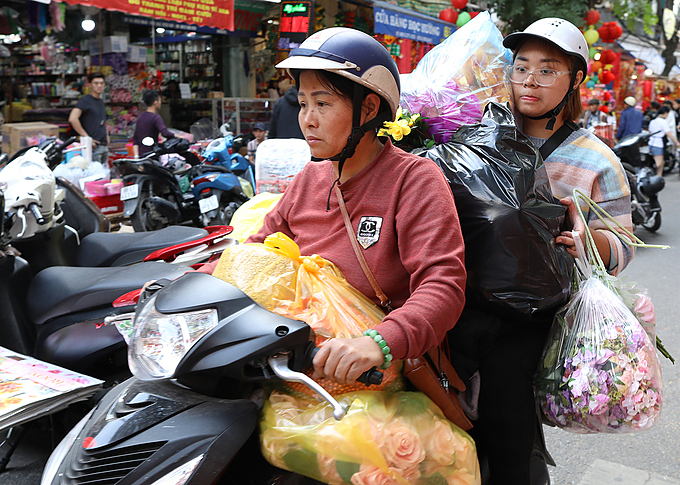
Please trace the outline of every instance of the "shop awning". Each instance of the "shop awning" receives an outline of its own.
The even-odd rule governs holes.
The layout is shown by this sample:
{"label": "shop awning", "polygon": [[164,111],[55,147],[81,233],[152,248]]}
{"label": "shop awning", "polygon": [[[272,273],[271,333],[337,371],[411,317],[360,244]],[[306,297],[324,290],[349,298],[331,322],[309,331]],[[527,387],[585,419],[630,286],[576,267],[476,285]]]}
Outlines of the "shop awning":
{"label": "shop awning", "polygon": [[[657,47],[653,46],[648,42],[629,34],[625,39],[618,39],[616,42],[633,57],[653,71],[655,75],[660,75],[663,71],[665,67],[665,61],[659,52]],[[669,77],[680,75],[680,67],[676,64],[670,71]]]}
{"label": "shop awning", "polygon": [[234,30],[234,0],[60,0],[72,5],[85,5],[107,10],[114,10],[135,15],[140,15],[165,20],[232,31]]}
{"label": "shop awning", "polygon": [[423,14],[396,6],[387,2],[374,0],[373,4],[374,12],[374,31],[378,33],[431,44],[439,44],[455,30],[455,25]]}

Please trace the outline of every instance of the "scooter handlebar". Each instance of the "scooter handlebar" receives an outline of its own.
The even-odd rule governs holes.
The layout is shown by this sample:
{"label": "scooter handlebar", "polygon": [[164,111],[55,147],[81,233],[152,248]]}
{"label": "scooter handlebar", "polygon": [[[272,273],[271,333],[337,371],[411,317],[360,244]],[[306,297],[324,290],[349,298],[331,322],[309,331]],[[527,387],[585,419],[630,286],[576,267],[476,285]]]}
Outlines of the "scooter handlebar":
{"label": "scooter handlebar", "polygon": [[73,136],[69,138],[60,146],[60,151],[62,152],[66,150],[68,146],[76,141],[77,141],[77,137]]}
{"label": "scooter handlebar", "polygon": [[[373,385],[379,385],[382,383],[384,374],[375,367],[374,367],[361,374],[357,379],[357,381],[363,383],[368,386]],[[320,347],[312,346],[307,358],[307,364],[311,366],[314,358],[320,349]]]}

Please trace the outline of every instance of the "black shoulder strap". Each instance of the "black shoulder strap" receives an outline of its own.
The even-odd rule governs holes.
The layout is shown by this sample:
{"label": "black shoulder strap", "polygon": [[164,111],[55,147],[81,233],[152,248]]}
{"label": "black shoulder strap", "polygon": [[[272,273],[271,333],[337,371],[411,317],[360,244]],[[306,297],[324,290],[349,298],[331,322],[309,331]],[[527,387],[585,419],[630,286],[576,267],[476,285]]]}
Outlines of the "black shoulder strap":
{"label": "black shoulder strap", "polygon": [[544,160],[573,132],[579,129],[578,125],[571,121],[566,121],[541,147],[539,150],[543,159]]}

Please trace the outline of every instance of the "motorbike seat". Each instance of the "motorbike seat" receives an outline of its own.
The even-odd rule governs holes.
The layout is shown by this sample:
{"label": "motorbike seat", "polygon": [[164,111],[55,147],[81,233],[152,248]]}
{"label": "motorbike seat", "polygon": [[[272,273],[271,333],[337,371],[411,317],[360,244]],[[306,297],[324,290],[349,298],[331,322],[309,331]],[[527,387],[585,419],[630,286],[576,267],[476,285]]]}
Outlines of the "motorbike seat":
{"label": "motorbike seat", "polygon": [[119,266],[140,262],[147,256],[156,250],[175,245],[190,242],[205,237],[208,233],[204,229],[184,226],[170,226],[159,230],[148,232],[124,233],[91,233],[83,239],[76,255],[76,265],[82,267],[96,267]]}
{"label": "motorbike seat", "polygon": [[104,306],[110,306],[115,299],[130,291],[141,288],[146,282],[163,278],[174,279],[189,271],[187,267],[160,262],[144,262],[135,265],[120,267],[96,268],[87,268],[56,266],[47,268],[39,272],[30,283],[27,295],[27,306],[29,317],[34,324],[42,324],[56,317],[88,309],[92,309]]}

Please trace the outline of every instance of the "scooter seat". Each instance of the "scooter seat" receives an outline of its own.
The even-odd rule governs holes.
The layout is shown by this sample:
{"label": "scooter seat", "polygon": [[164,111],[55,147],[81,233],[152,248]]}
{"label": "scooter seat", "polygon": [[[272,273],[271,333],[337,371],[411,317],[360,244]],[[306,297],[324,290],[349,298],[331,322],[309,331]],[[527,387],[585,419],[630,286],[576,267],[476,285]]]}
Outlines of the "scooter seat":
{"label": "scooter seat", "polygon": [[110,306],[115,299],[130,291],[141,288],[146,282],[163,278],[175,279],[188,271],[187,267],[161,262],[145,262],[129,266],[102,268],[88,268],[57,266],[47,268],[39,272],[30,283],[27,296],[27,306],[29,317],[34,324],[42,324],[56,317],[84,310]]}
{"label": "scooter seat", "polygon": [[175,245],[189,242],[205,237],[208,233],[204,229],[181,226],[170,226],[156,231],[131,233],[92,233],[83,238],[76,257],[76,265],[82,267],[99,267],[120,266],[140,262],[147,256],[156,250]]}

